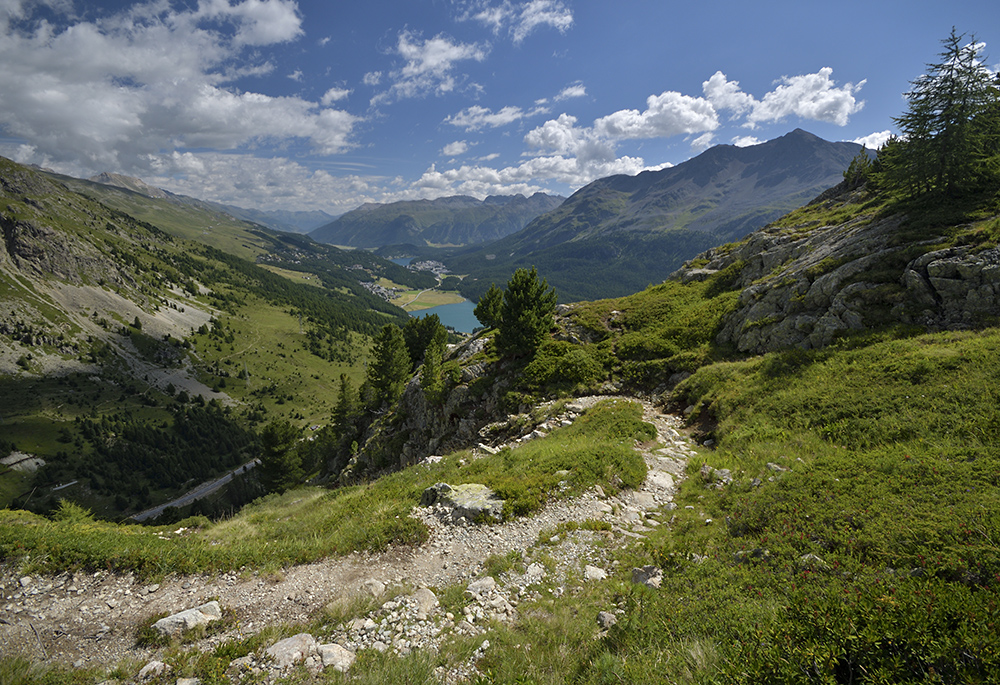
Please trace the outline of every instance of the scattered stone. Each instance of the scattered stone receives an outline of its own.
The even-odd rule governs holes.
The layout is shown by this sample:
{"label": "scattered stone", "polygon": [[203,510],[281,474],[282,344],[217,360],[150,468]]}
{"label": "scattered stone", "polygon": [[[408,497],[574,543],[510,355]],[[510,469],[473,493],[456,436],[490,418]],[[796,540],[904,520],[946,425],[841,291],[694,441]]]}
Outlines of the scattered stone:
{"label": "scattered stone", "polygon": [[467,588],[466,593],[474,596],[483,594],[496,588],[496,580],[491,576],[487,576],[474,582],[472,582]]}
{"label": "scattered stone", "polygon": [[311,635],[306,633],[301,633],[279,641],[267,649],[266,653],[273,658],[279,668],[285,669],[305,659],[317,651],[316,639]]}
{"label": "scattered stone", "polygon": [[195,608],[189,609],[161,619],[152,625],[153,629],[166,636],[178,636],[184,632],[222,618],[222,611],[217,601],[212,601]]}
{"label": "scattered stone", "polygon": [[612,626],[616,625],[618,621],[617,617],[615,614],[605,611],[600,611],[597,616],[597,623],[602,630],[607,630]]}
{"label": "scattered stone", "polygon": [[426,620],[428,616],[439,603],[435,594],[429,588],[420,588],[410,597],[415,601],[417,610],[416,615],[417,620]]}
{"label": "scattered stone", "polygon": [[800,568],[814,570],[812,571],[828,569],[828,564],[823,559],[817,555],[812,553],[808,553],[798,557],[798,564]]}
{"label": "scattered stone", "polygon": [[586,565],[584,569],[584,578],[588,581],[598,581],[606,579],[607,575],[606,570],[590,565]]}
{"label": "scattered stone", "polygon": [[378,597],[385,592],[385,584],[375,579],[367,579],[361,586],[373,597]]}
{"label": "scattered stone", "polygon": [[633,568],[632,575],[632,582],[636,584],[641,584],[653,589],[660,589],[663,576],[663,570],[654,565],[648,565],[638,568]]}
{"label": "scattered stone", "polygon": [[159,676],[169,669],[169,668],[163,661],[153,660],[146,664],[138,673],[138,678],[142,680]]}
{"label": "scattered stone", "polygon": [[356,658],[354,653],[338,644],[333,644],[320,645],[319,651],[323,666],[332,668],[340,672],[347,672],[353,664]]}

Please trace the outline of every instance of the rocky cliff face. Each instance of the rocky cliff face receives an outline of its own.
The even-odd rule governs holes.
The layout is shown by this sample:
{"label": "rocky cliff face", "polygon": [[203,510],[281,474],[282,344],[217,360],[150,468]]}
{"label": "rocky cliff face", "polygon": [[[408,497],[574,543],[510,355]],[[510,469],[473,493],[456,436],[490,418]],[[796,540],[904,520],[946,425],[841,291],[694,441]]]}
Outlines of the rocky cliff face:
{"label": "rocky cliff face", "polygon": [[[716,341],[747,353],[762,353],[790,347],[815,348],[825,346],[842,333],[895,323],[924,326],[930,329],[968,328],[986,324],[1000,316],[1000,251],[994,246],[943,247],[948,240],[945,235],[925,235],[914,241],[905,229],[905,216],[876,219],[870,215],[859,215],[843,224],[824,226],[769,227],[756,232],[739,244],[709,250],[671,276],[682,281],[700,280],[729,269],[732,289],[740,289],[738,308],[725,319]],[[822,203],[842,202],[845,198],[834,193],[816,199]]]}

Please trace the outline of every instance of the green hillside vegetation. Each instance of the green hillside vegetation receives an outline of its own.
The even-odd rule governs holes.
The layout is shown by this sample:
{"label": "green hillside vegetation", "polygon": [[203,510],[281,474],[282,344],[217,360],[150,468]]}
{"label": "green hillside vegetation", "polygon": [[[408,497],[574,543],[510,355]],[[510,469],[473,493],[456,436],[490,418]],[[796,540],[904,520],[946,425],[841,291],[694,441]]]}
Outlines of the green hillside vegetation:
{"label": "green hillside vegetation", "polygon": [[[17,357],[16,374],[1,376],[4,455],[15,448],[45,459],[47,465],[32,477],[4,467],[0,477],[1,503],[50,512],[61,498],[69,498],[103,516],[116,519],[164,501],[202,480],[254,459],[257,449],[253,426],[269,415],[282,415],[313,424],[330,419],[335,380],[342,372],[360,379],[369,339],[389,320],[402,324],[407,317],[396,307],[367,292],[358,281],[391,277],[412,287],[430,287],[435,277],[409,270],[366,253],[344,253],[301,236],[284,235],[246,224],[216,228],[235,240],[256,239],[262,263],[296,276],[290,279],[214,247],[180,237],[193,225],[203,225],[212,215],[172,204],[97,184],[77,184],[97,198],[126,199],[125,208],[142,211],[164,228],[140,220],[4,159],[0,163],[5,185],[2,219],[6,262],[0,273],[0,300],[5,312],[0,331]],[[231,497],[224,493],[194,510],[218,512],[234,505]],[[172,374],[192,372],[202,384],[197,391],[171,379]],[[209,422],[187,431],[191,419]]]}
{"label": "green hillside vegetation", "polygon": [[[463,363],[487,371],[466,386],[457,360],[446,361],[431,392],[467,397],[470,407],[501,381],[510,382],[506,410],[588,392],[635,393],[665,403],[686,417],[688,431],[701,445],[663,521],[638,540],[603,529],[598,521],[568,523],[543,533],[525,555],[487,559],[486,573],[520,568],[529,554],[543,561],[558,538],[585,526],[604,533],[613,561],[607,581],[542,581],[519,603],[516,621],[489,623],[489,648],[480,653],[478,683],[988,683],[1000,681],[1000,330],[995,319],[967,322],[957,331],[871,319],[869,327],[843,333],[821,349],[788,348],[750,357],[718,343],[719,329],[755,291],[736,285],[746,265],[737,262],[700,280],[671,280],[621,298],[582,303],[556,312],[556,327],[530,351],[508,349],[488,330],[485,347]],[[183,536],[166,527],[123,526],[96,520],[79,506],[63,502],[50,517],[14,510],[0,510],[0,553],[23,572],[110,569],[154,579],[172,572],[274,569],[335,554],[422,542],[427,530],[407,515],[425,487],[437,482],[486,483],[506,498],[505,516],[531,515],[549,501],[599,486],[610,493],[642,483],[646,464],[633,448],[654,436],[635,402],[612,399],[544,437],[479,459],[464,451],[343,488],[301,487],[260,499],[224,521],[190,518]],[[793,235],[895,219],[909,259],[952,245],[991,255],[1000,239],[1000,90],[992,79],[977,107],[952,120],[886,146],[874,162],[856,157],[838,191],[777,221],[771,228]],[[325,682],[435,683],[437,669],[465,661],[483,641],[454,639],[437,654],[361,654],[349,674],[322,675]],[[929,112],[920,99],[944,83],[978,89],[984,61],[953,34],[932,77],[964,63],[964,77],[919,80],[908,100],[913,115]],[[200,655],[176,643],[166,657],[208,683],[234,660],[264,645],[251,635]],[[303,631],[327,636],[352,616],[323,611],[301,624],[268,628],[270,638]],[[882,295],[902,297],[902,264],[890,263],[857,275]],[[38,667],[5,657],[0,672],[18,684],[41,672],[53,682],[79,676],[57,666]],[[934,158],[941,137],[960,133],[972,159]],[[373,424],[388,434],[404,409],[384,396]],[[658,590],[632,582],[632,568],[652,564],[664,570]],[[392,326],[380,329],[376,349],[406,346]],[[431,588],[457,612],[464,586]],[[261,298],[285,307],[289,291],[261,286]],[[594,622],[598,611],[615,611],[617,623],[600,635]],[[227,324],[197,345],[232,345]],[[476,311],[500,326],[502,301]],[[236,290],[224,290],[215,302],[235,306]],[[288,676],[289,683],[319,680],[301,670]],[[234,266],[223,285],[247,274]],[[94,681],[106,677],[111,667],[88,673]]]}

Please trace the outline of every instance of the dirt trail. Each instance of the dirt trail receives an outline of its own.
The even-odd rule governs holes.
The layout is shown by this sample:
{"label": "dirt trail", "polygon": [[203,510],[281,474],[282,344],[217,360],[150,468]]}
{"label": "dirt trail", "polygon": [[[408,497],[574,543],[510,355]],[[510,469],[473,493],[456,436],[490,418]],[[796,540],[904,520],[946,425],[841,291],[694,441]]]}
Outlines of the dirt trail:
{"label": "dirt trail", "polygon": [[[0,652],[22,652],[35,659],[52,660],[79,666],[116,663],[124,659],[146,662],[156,651],[135,646],[136,625],[153,614],[182,611],[215,598],[239,619],[231,634],[215,636],[197,648],[206,649],[224,640],[255,633],[271,624],[304,622],[329,602],[363,592],[366,581],[376,580],[388,586],[441,587],[473,578],[491,554],[503,555],[513,550],[526,550],[538,541],[539,533],[564,522],[600,519],[609,522],[620,545],[639,537],[660,523],[656,517],[673,508],[672,499],[676,482],[683,477],[687,458],[695,454],[688,439],[680,433],[681,420],[644,403],[645,419],[657,427],[658,445],[639,447],[650,469],[643,487],[608,499],[594,489],[577,498],[553,503],[537,515],[490,526],[444,525],[425,510],[416,512],[431,528],[430,539],[420,547],[394,547],[380,554],[354,554],[290,568],[273,576],[235,572],[212,576],[170,576],[156,586],[138,582],[132,577],[101,572],[50,577],[21,577],[15,569],[5,568],[0,576]],[[606,397],[580,398],[571,404],[581,410]]]}

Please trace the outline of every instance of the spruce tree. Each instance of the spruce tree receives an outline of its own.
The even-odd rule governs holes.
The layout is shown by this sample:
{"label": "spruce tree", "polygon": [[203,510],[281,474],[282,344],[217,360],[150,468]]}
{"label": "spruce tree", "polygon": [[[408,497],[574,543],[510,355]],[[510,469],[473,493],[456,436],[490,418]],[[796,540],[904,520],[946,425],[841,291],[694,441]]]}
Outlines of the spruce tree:
{"label": "spruce tree", "polygon": [[259,469],[261,483],[268,492],[283,492],[298,483],[304,476],[301,465],[301,459],[296,446],[301,433],[289,420],[275,420],[266,425],[260,435],[262,451]]}
{"label": "spruce tree", "polygon": [[486,328],[496,328],[499,324],[501,309],[503,301],[503,291],[493,283],[487,291],[479,300],[473,312],[478,321]]}
{"label": "spruce tree", "polygon": [[927,65],[927,72],[911,83],[911,90],[905,94],[908,109],[894,120],[900,131],[900,138],[892,141],[880,153],[886,179],[893,186],[913,195],[937,192],[955,196],[980,189],[985,182],[997,180],[989,171],[988,160],[996,154],[996,131],[983,123],[995,109],[998,98],[997,80],[985,66],[982,45],[971,35],[967,42],[965,34],[956,34],[954,27],[949,37],[944,40],[939,62]]}
{"label": "spruce tree", "polygon": [[557,299],[555,291],[549,287],[545,279],[539,280],[536,268],[518,269],[511,278],[503,294],[503,299],[495,342],[497,350],[501,355],[513,357],[533,355],[554,325],[554,312]]}
{"label": "spruce tree", "polygon": [[386,408],[396,403],[402,395],[406,382],[410,375],[411,365],[410,357],[401,329],[393,324],[386,324],[375,340],[371,359],[368,366],[366,382],[370,388],[371,392],[369,408],[375,410]]}

